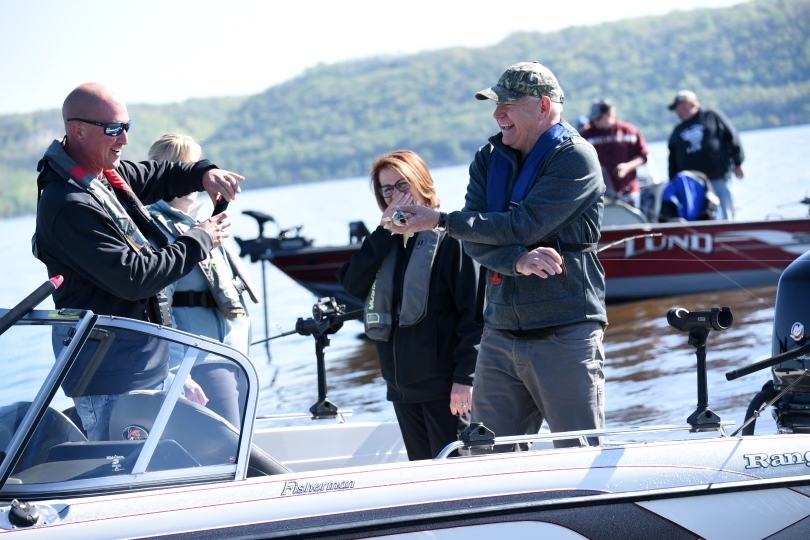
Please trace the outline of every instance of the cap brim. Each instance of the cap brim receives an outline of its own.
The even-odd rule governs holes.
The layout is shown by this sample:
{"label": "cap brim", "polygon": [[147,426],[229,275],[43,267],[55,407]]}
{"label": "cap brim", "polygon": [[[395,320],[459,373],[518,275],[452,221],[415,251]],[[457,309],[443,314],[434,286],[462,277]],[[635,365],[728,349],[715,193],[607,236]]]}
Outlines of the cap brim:
{"label": "cap brim", "polygon": [[681,101],[677,100],[676,100],[672,102],[668,107],[669,110],[674,110]]}
{"label": "cap brim", "polygon": [[499,85],[496,85],[492,87],[481,91],[475,94],[476,99],[481,100],[489,99],[498,102],[508,102],[515,101],[525,96],[524,94],[509,90]]}

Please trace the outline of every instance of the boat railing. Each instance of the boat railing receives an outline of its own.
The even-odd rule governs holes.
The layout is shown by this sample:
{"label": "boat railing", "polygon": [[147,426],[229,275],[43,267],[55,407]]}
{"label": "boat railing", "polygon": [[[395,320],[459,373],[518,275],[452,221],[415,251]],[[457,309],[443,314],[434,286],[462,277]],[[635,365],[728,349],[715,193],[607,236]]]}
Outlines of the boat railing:
{"label": "boat railing", "polygon": [[[267,422],[274,421],[282,421],[298,419],[302,419],[313,420],[312,412],[306,413],[302,412],[298,413],[291,412],[289,413],[279,413],[267,415],[257,416],[255,421],[263,421]],[[353,415],[353,409],[341,409],[334,418],[339,423],[345,423],[345,417]]]}
{"label": "boat railing", "polygon": [[[469,449],[475,447],[492,447],[498,445],[513,445],[525,443],[545,442],[559,440],[578,439],[581,446],[588,446],[587,439],[593,437],[601,437],[658,433],[666,432],[695,431],[693,425],[672,425],[639,426],[626,428],[596,429],[551,433],[544,433],[512,436],[486,437],[456,441],[447,445],[438,455],[435,459],[442,460],[448,457],[455,449]],[[701,429],[700,432],[717,431],[721,437],[729,437],[725,428],[733,428],[737,423],[733,421],[723,421],[714,429]],[[481,425],[486,432],[493,433]]]}

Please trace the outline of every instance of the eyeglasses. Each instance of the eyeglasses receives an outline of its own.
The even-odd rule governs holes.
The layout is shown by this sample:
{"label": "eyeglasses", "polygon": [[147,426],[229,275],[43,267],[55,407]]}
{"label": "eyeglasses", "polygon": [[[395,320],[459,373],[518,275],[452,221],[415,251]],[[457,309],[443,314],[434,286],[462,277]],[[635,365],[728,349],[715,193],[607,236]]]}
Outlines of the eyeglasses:
{"label": "eyeglasses", "polygon": [[410,183],[407,179],[402,179],[392,186],[389,185],[385,186],[381,186],[376,190],[385,198],[390,198],[394,193],[394,188],[401,192],[407,192],[410,188]]}
{"label": "eyeglasses", "polygon": [[67,121],[78,121],[102,127],[106,136],[117,137],[124,131],[128,132],[131,126],[131,120],[125,123],[121,122],[109,123],[105,123],[89,120],[78,118],[68,118]]}

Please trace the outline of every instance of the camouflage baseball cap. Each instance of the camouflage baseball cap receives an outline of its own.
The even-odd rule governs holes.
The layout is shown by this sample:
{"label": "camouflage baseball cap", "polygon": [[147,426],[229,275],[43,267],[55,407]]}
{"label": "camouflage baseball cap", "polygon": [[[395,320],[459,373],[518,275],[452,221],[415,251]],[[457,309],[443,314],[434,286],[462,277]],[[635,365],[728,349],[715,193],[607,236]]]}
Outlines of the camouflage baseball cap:
{"label": "camouflage baseball cap", "polygon": [[547,95],[553,102],[564,103],[564,94],[555,76],[549,69],[537,62],[522,62],[510,66],[503,74],[496,85],[475,94],[476,98],[480,100],[490,99],[499,102],[511,102],[526,96],[542,97]]}

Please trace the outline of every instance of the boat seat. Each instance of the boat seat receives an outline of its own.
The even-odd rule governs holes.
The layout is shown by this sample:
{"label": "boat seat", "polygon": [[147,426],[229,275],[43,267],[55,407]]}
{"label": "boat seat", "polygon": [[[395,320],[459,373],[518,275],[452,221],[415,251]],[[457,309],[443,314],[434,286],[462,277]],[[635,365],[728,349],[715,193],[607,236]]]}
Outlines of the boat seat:
{"label": "boat seat", "polygon": [[[44,462],[50,449],[62,443],[88,441],[76,425],[62,413],[52,408],[47,408],[34,433],[13,470],[12,475]],[[5,451],[11,438],[30,407],[31,402],[17,402],[0,408],[0,449]]]}
{"label": "boat seat", "polygon": [[[176,403],[162,436],[161,440],[174,440],[203,466],[233,463],[237,453],[240,436],[239,431],[223,418],[208,409],[181,396]],[[120,396],[113,407],[109,429],[110,440],[125,440],[140,432],[147,438],[155,419],[165,399],[166,392],[141,390],[125,393]],[[248,477],[289,473],[291,471],[253,444],[250,450],[248,469]]]}
{"label": "boat seat", "polygon": [[645,215],[635,208],[619,200],[608,202],[606,201],[604,205],[602,225],[604,227],[628,225],[636,225],[649,223]]}

